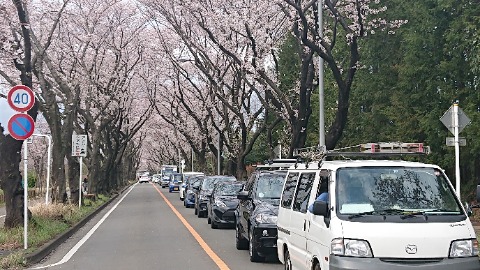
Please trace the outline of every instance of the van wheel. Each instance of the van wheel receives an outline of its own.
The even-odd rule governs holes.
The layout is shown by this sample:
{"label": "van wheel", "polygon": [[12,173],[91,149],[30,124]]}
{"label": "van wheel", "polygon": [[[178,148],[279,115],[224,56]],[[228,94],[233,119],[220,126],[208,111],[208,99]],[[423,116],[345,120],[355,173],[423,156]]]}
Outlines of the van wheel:
{"label": "van wheel", "polygon": [[316,270],[321,270],[319,262],[316,262],[316,263],[313,269]]}
{"label": "van wheel", "polygon": [[256,242],[253,234],[253,230],[250,230],[249,233],[249,249],[250,261],[253,262],[259,262],[264,261],[264,257],[259,256],[256,247]]}
{"label": "van wheel", "polygon": [[[287,251],[286,249],[284,256],[284,263],[285,261],[284,268],[286,270],[292,270],[292,266],[291,259],[289,253],[288,249]],[[317,268],[314,269],[317,270]]]}
{"label": "van wheel", "polygon": [[236,246],[237,250],[244,250],[248,249],[248,244],[247,240],[243,238],[239,229],[238,225],[235,225],[236,235]]}

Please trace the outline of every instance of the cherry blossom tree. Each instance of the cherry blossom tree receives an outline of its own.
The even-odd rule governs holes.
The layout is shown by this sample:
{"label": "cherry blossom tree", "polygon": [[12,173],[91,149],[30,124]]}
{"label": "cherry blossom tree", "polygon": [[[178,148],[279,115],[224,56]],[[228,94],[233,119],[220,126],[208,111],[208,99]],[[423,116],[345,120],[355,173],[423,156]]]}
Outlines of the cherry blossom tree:
{"label": "cherry blossom tree", "polygon": [[[30,30],[29,32],[30,23],[27,12],[26,7],[22,1],[13,0],[11,4],[0,4],[0,9],[3,15],[0,30],[0,41],[3,45],[0,51],[1,77],[8,83],[10,87],[18,84],[22,84],[34,89],[33,84],[33,51]],[[23,198],[22,176],[19,169],[21,157],[20,154],[24,141],[12,139],[13,137],[4,135],[4,127],[0,125],[0,186],[4,192],[6,204],[6,214],[4,226],[10,228],[20,225],[23,221]],[[38,111],[38,102],[27,113],[34,119],[36,119]]]}
{"label": "cherry blossom tree", "polygon": [[[293,32],[303,46],[305,51],[310,51],[307,59],[302,58],[302,60],[313,61],[312,51],[324,59],[334,79],[338,92],[334,118],[326,136],[326,149],[333,149],[340,138],[346,125],[349,106],[349,98],[356,71],[361,67],[360,57],[360,40],[378,31],[388,31],[393,34],[396,28],[407,22],[403,20],[387,21],[380,16],[388,8],[378,0],[347,0],[339,1],[325,0],[321,12],[325,13],[327,18],[324,22],[324,28],[319,31],[318,23],[318,6],[317,1],[289,0],[278,1],[278,3],[293,22]],[[302,79],[300,89],[304,88]],[[313,90],[310,85],[309,90]],[[307,106],[310,106],[308,101]]]}

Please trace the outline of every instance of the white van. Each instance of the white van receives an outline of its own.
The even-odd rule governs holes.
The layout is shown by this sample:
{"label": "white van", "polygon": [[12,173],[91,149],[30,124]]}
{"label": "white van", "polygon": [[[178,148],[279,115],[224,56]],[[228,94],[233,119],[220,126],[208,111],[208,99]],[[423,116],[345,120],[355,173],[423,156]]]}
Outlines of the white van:
{"label": "white van", "polygon": [[[282,194],[277,223],[278,230],[277,251],[279,260],[285,265],[285,269],[329,270],[333,269],[384,270],[427,269],[443,270],[480,269],[476,235],[467,213],[455,193],[450,181],[441,168],[435,165],[414,162],[386,160],[349,160],[347,161],[326,161],[292,166],[288,171]],[[325,201],[314,201],[324,191],[328,191]]]}

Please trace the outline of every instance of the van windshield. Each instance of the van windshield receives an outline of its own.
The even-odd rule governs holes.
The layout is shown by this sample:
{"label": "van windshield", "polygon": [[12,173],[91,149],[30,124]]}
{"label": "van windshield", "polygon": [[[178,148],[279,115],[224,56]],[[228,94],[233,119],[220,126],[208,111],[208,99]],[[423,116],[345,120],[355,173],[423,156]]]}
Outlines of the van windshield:
{"label": "van windshield", "polygon": [[358,168],[344,168],[337,170],[336,195],[337,211],[341,214],[349,214],[366,213],[374,215],[398,214],[402,215],[410,213],[432,214],[439,215],[443,214],[448,215],[462,214],[462,210],[457,201],[453,190],[448,183],[448,180],[440,170],[433,168],[411,167],[360,167]]}

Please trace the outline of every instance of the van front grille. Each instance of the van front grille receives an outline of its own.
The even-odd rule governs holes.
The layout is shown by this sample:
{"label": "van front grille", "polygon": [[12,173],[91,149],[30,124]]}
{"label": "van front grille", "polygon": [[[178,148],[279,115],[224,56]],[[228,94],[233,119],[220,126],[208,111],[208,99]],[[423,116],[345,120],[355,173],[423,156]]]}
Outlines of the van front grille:
{"label": "van front grille", "polygon": [[441,262],[444,259],[440,258],[416,258],[412,259],[408,258],[380,258],[380,260],[384,262],[391,263],[409,265],[421,265],[435,263]]}

